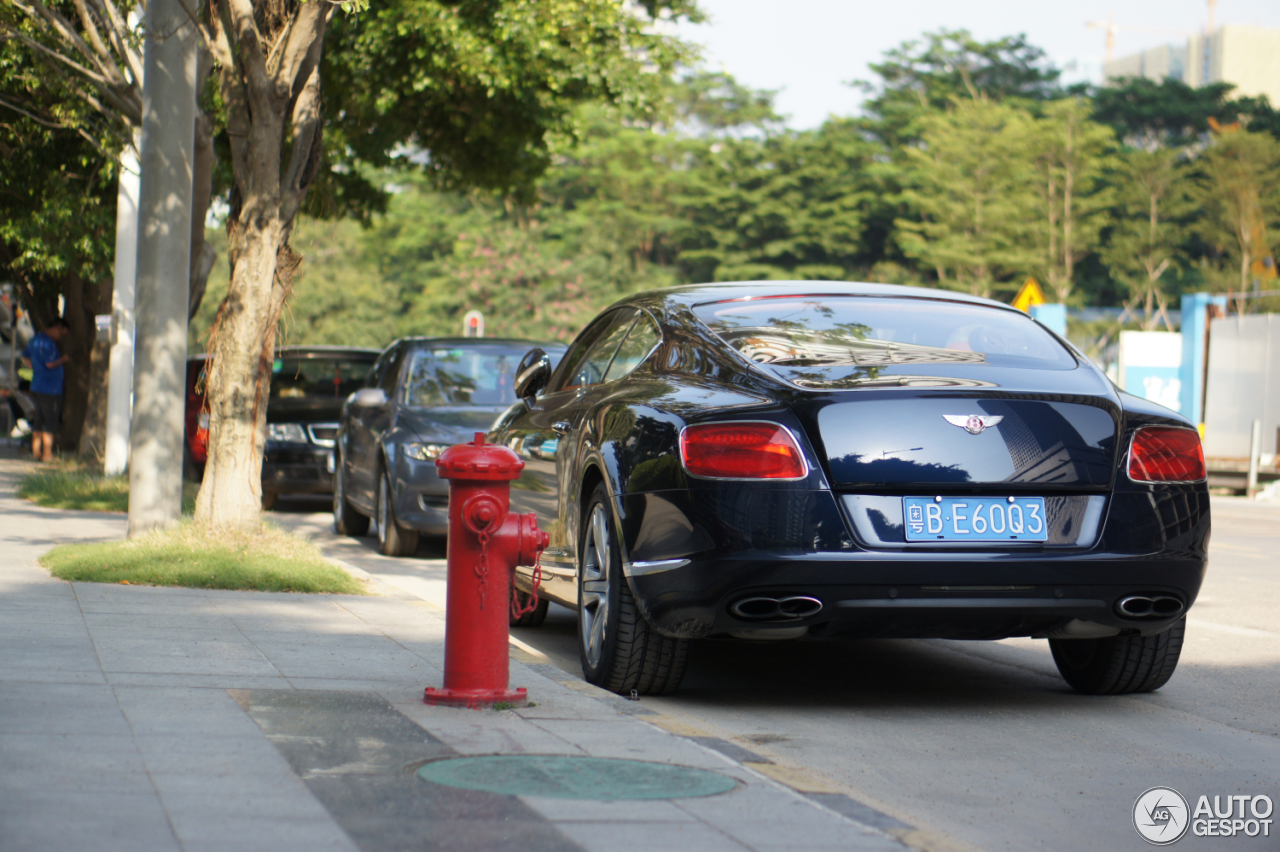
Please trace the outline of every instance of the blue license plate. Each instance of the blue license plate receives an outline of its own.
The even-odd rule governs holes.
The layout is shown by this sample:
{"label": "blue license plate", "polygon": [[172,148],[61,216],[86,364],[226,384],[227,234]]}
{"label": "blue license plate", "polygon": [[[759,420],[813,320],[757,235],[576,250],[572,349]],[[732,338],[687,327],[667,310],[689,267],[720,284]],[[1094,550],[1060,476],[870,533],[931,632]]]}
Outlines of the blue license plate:
{"label": "blue license plate", "polygon": [[902,502],[907,542],[1043,542],[1047,540],[1047,527],[1043,497],[904,497]]}

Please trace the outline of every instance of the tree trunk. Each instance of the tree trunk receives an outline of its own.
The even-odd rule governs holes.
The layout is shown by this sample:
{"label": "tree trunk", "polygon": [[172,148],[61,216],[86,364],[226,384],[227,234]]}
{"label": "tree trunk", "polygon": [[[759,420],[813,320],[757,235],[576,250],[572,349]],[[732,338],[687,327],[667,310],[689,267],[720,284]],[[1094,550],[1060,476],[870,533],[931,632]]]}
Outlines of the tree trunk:
{"label": "tree trunk", "polygon": [[[96,333],[90,356],[86,409],[77,450],[78,454],[86,460],[101,461],[105,451],[106,430],[109,390],[109,365],[111,344],[107,342],[96,342]],[[95,309],[95,314],[108,314],[111,310],[114,282],[108,279],[97,287],[98,304]]]}
{"label": "tree trunk", "polygon": [[[212,10],[210,39],[219,60],[220,84],[227,117],[234,185],[227,231],[231,282],[211,334],[208,396],[210,408],[209,456],[195,511],[196,522],[212,527],[256,528],[261,519],[261,473],[267,403],[277,328],[298,260],[287,244],[294,218],[317,172],[323,150],[319,68],[325,28],[334,7],[318,3],[298,4],[294,17],[277,20],[278,31],[260,34],[254,5],[245,0],[218,0]],[[286,166],[282,151],[291,148]]]}
{"label": "tree trunk", "polygon": [[99,304],[97,285],[84,281],[77,272],[71,271],[63,279],[62,290],[65,301],[64,317],[70,326],[68,332],[59,343],[59,350],[70,358],[64,368],[63,414],[62,427],[58,436],[58,448],[67,452],[76,452],[79,447],[82,427],[85,420],[91,380],[91,360],[95,337],[94,314]]}
{"label": "tree trunk", "polygon": [[[256,525],[261,517],[261,475],[267,405],[278,322],[287,294],[287,268],[281,277],[280,258],[288,253],[286,227],[276,218],[251,223],[233,236],[231,255],[234,263],[229,294],[221,305],[209,346],[212,360],[209,376],[210,424],[209,454],[194,516],[200,523],[216,526],[244,527]],[[243,341],[262,341],[257,347],[244,347]]]}

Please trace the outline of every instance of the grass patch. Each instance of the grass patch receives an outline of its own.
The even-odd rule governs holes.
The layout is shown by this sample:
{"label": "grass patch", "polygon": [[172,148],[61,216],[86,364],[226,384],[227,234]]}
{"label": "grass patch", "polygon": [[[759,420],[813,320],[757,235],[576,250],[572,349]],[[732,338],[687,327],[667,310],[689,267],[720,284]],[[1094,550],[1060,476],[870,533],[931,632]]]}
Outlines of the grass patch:
{"label": "grass patch", "polygon": [[[18,496],[45,507],[63,509],[126,513],[128,509],[129,485],[127,476],[106,476],[93,472],[78,462],[64,461],[46,466],[23,478],[18,487]],[[183,514],[191,514],[193,510],[199,484],[183,481]]]}
{"label": "grass patch", "polygon": [[258,591],[350,594],[366,594],[360,581],[323,558],[316,546],[268,524],[253,532],[218,530],[210,533],[189,522],[129,541],[57,546],[39,560],[54,576],[71,581]]}

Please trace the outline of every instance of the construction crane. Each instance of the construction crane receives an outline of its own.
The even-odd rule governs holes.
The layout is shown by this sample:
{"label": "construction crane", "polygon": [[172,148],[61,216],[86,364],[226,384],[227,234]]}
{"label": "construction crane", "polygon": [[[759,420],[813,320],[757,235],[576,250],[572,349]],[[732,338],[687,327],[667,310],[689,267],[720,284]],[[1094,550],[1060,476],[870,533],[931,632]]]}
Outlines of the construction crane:
{"label": "construction crane", "polygon": [[[1114,13],[1109,13],[1107,22],[1085,21],[1086,27],[1090,29],[1103,29],[1106,35],[1105,48],[1105,62],[1110,63],[1114,58],[1115,38],[1117,33],[1122,30],[1127,31],[1155,33],[1187,36],[1195,34],[1189,31],[1163,28],[1115,24]],[[1209,0],[1212,9],[1214,0]]]}

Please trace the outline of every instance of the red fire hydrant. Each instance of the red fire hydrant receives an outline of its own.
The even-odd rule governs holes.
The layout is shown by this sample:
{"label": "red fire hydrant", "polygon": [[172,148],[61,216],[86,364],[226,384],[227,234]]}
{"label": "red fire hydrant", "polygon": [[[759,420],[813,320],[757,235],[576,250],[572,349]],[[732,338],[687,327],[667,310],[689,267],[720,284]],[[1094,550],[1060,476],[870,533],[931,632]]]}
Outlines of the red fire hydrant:
{"label": "red fire hydrant", "polygon": [[444,689],[426,688],[425,703],[483,707],[499,702],[521,704],[528,700],[525,688],[509,690],[509,614],[512,604],[512,578],[516,565],[533,566],[549,542],[548,534],[537,529],[536,514],[513,515],[509,513],[510,482],[518,478],[525,465],[514,452],[501,445],[485,444],[484,433],[476,433],[474,443],[455,445],[445,450],[435,462],[440,477],[450,480]]}

